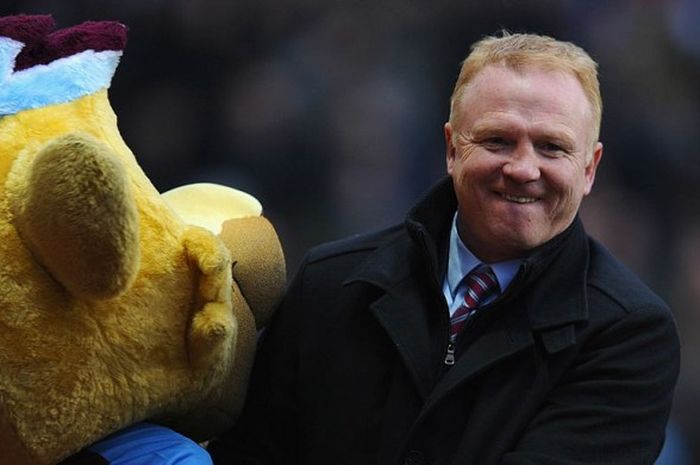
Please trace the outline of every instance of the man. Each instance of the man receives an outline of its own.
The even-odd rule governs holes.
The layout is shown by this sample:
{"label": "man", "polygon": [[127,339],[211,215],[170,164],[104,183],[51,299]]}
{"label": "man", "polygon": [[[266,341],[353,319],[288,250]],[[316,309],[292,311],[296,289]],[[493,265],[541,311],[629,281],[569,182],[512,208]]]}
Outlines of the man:
{"label": "man", "polygon": [[524,34],[506,35],[478,41],[464,63],[452,97],[450,120],[445,125],[447,177],[410,211],[405,222],[387,230],[318,247],[308,253],[261,348],[250,387],[247,407],[236,429],[210,447],[216,464],[474,464],[485,465],[578,464],[651,465],[660,450],[679,366],[679,346],[672,317],[665,304],[585,232],[577,214],[582,198],[590,192],[603,150],[598,138],[602,108],[595,62],[579,47],[542,36]]}

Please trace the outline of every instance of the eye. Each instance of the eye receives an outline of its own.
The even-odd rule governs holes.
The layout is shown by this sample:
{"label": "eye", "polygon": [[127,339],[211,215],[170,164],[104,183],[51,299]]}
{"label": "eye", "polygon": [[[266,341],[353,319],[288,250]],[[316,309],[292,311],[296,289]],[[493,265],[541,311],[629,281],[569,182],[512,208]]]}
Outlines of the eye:
{"label": "eye", "polygon": [[567,154],[568,150],[564,148],[561,144],[554,142],[543,142],[538,144],[537,145],[537,149],[547,156],[554,157],[559,157]]}
{"label": "eye", "polygon": [[497,151],[509,147],[511,144],[506,138],[498,136],[488,137],[481,140],[480,143],[484,148],[490,151]]}

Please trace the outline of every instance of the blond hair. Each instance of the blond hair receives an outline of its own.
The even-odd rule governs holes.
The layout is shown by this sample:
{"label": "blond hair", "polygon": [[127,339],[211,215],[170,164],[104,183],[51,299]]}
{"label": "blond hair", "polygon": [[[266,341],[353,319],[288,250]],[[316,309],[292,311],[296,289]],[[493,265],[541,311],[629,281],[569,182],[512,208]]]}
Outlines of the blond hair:
{"label": "blond hair", "polygon": [[501,64],[513,69],[518,70],[528,65],[569,73],[575,77],[581,85],[585,95],[591,106],[594,135],[593,140],[598,141],[602,114],[602,103],[597,72],[598,65],[583,49],[570,42],[559,41],[551,37],[533,34],[513,34],[503,31],[501,37],[488,36],[472,45],[471,52],[463,63],[450,100],[450,121],[454,121],[458,110],[458,102],[466,87],[476,74],[489,65]]}

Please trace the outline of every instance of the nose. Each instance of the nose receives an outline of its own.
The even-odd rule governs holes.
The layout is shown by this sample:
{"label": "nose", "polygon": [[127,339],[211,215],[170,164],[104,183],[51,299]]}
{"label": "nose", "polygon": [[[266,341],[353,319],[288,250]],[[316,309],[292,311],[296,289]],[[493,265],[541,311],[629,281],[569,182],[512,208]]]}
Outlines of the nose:
{"label": "nose", "polygon": [[519,183],[525,183],[538,180],[540,176],[539,160],[531,144],[522,144],[512,152],[510,157],[502,167],[503,175]]}

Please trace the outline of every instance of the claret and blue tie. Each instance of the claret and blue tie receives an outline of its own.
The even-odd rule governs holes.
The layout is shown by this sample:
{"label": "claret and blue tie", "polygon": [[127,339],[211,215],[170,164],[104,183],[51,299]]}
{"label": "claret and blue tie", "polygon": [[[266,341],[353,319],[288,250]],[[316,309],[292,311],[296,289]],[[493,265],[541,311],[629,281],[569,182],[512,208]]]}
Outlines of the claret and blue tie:
{"label": "claret and blue tie", "polygon": [[455,311],[450,320],[451,324],[450,341],[454,343],[466,322],[473,314],[480,305],[492,296],[500,292],[498,281],[491,267],[483,264],[470,271],[461,284],[466,291],[464,295],[464,300],[461,306]]}

